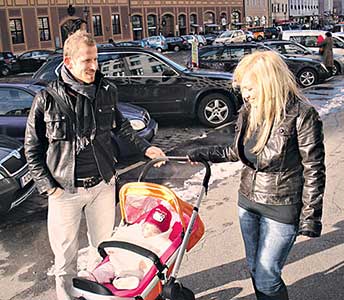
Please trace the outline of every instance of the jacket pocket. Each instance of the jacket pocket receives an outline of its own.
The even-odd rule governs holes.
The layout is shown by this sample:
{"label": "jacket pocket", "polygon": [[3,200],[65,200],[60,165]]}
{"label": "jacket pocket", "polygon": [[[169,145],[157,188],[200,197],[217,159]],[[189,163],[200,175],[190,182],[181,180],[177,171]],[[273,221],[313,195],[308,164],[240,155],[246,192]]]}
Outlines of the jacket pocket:
{"label": "jacket pocket", "polygon": [[67,127],[66,116],[62,114],[56,114],[46,113],[44,116],[44,120],[46,124],[46,136],[50,141],[53,140],[65,140],[67,137]]}
{"label": "jacket pocket", "polygon": [[115,110],[114,106],[110,105],[106,105],[108,106],[103,106],[97,109],[97,116],[98,124],[97,124],[101,130],[109,130],[115,128],[116,128]]}

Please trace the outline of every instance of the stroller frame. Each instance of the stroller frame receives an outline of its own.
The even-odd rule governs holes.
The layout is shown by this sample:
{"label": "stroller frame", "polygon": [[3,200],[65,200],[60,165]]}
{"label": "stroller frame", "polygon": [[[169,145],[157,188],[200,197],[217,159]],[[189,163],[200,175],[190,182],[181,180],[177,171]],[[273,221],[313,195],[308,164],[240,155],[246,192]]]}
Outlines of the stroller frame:
{"label": "stroller frame", "polygon": [[[206,171],[204,177],[200,194],[193,209],[179,249],[175,252],[162,264],[158,256],[149,250],[133,244],[125,242],[115,241],[104,242],[100,244],[98,250],[103,259],[108,255],[103,248],[112,246],[129,250],[142,255],[152,260],[159,272],[151,280],[139,296],[132,296],[126,297],[114,295],[104,286],[101,294],[95,294],[94,292],[88,291],[89,285],[93,285],[97,288],[102,289],[98,284],[85,279],[77,278],[73,278],[73,293],[77,299],[108,300],[132,300],[134,299],[141,300],[145,299],[160,281],[162,284],[162,291],[156,299],[162,300],[166,299],[175,300],[195,300],[193,292],[182,285],[177,279],[178,274],[182,261],[184,255],[187,249],[190,238],[198,213],[201,202],[208,190],[208,185],[211,174],[210,164],[205,160],[201,162],[205,167]],[[150,169],[158,162],[167,161],[185,162],[189,161],[188,157],[167,156],[152,160],[145,165],[137,181],[142,182]],[[173,269],[170,275],[167,274],[167,270],[173,265]]]}

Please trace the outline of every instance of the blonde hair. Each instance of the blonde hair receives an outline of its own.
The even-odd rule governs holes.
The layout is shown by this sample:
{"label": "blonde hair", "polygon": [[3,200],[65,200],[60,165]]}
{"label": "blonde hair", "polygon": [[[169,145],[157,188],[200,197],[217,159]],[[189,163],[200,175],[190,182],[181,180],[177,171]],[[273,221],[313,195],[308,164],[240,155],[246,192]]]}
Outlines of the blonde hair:
{"label": "blonde hair", "polygon": [[66,40],[63,49],[63,53],[64,59],[66,56],[73,57],[74,57],[77,52],[79,48],[80,43],[83,43],[88,46],[95,46],[96,42],[92,36],[92,35],[83,30],[79,30],[69,36]]}
{"label": "blonde hair", "polygon": [[251,79],[251,81],[256,83],[254,88],[256,89],[257,93],[254,104],[250,103],[248,123],[245,138],[246,142],[258,129],[257,136],[257,140],[256,145],[252,148],[253,152],[257,154],[262,151],[268,139],[274,123],[279,124],[283,119],[285,115],[286,106],[290,97],[294,95],[301,100],[307,101],[298,88],[294,76],[290,71],[288,67],[281,57],[273,51],[257,51],[252,54],[244,56],[234,71],[234,79],[233,84],[240,87],[244,77]]}

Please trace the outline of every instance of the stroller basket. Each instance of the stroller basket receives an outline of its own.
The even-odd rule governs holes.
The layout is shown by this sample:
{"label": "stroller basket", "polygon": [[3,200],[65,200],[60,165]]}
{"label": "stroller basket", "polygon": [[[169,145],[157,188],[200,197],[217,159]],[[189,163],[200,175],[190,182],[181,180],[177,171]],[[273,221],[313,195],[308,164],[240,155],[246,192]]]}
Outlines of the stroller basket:
{"label": "stroller basket", "polygon": [[[168,298],[173,300],[172,297],[164,297],[164,285],[172,278],[175,282],[175,277],[180,265],[182,257],[185,251],[188,251],[200,240],[204,233],[204,225],[198,214],[198,207],[194,207],[188,203],[180,199],[173,191],[166,187],[158,184],[143,182],[126,183],[121,189],[119,194],[120,202],[121,216],[122,220],[120,226],[128,226],[139,223],[143,220],[150,210],[158,205],[164,205],[172,213],[172,217],[169,234],[170,246],[159,256],[149,250],[130,242],[118,241],[106,241],[100,244],[98,250],[103,259],[102,261],[96,268],[109,261],[108,251],[112,248],[120,248],[134,252],[152,261],[152,265],[141,280],[136,288],[130,289],[118,289],[111,283],[99,283],[78,277],[73,279],[73,290],[76,297],[92,300],[102,299],[107,300],[125,300],[142,299],[147,300],[164,299]],[[140,178],[147,172],[147,166],[142,172]],[[157,161],[152,161],[148,167],[153,165]],[[199,198],[198,205],[201,203]],[[207,171],[207,176],[210,176]]]}

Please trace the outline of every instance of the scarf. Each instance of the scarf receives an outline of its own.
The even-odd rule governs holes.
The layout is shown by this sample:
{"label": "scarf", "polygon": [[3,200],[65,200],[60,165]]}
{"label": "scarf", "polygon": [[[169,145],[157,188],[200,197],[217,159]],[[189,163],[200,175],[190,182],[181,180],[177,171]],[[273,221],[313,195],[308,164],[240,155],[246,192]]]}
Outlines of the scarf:
{"label": "scarf", "polygon": [[76,99],[74,110],[75,110],[76,122],[76,153],[79,154],[90,142],[93,138],[95,134],[96,128],[94,106],[94,102],[96,95],[97,88],[97,84],[94,83],[90,84],[82,83],[76,80],[69,70],[63,65],[61,72],[61,76],[63,81],[67,86],[71,93]]}

